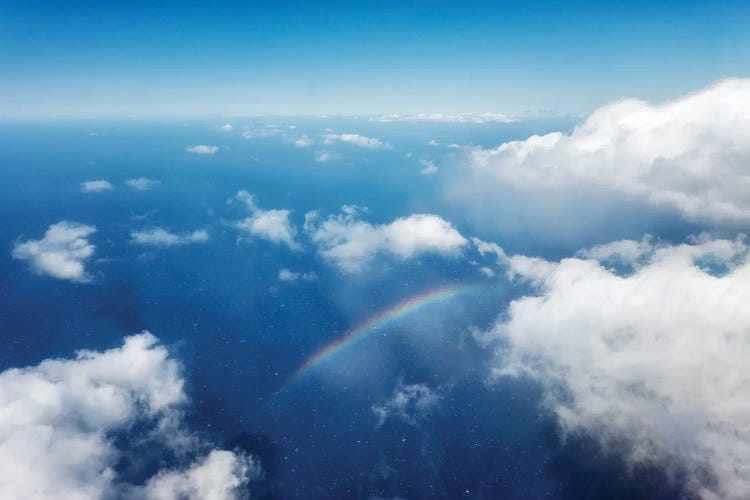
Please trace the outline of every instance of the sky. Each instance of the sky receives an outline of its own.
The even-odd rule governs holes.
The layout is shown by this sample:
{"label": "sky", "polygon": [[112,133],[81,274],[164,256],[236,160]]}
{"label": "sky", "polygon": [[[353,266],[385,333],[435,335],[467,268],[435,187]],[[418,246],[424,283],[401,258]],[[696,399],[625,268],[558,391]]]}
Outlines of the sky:
{"label": "sky", "polygon": [[128,2],[114,6],[91,2],[18,2],[5,0],[0,7],[0,119],[84,118],[97,117],[117,118],[207,116],[371,114],[494,112],[515,116],[548,113],[582,115],[613,99],[631,95],[658,102],[729,76],[746,76],[750,57],[749,8],[745,2],[541,2],[396,2],[246,2],[209,5],[193,2]]}

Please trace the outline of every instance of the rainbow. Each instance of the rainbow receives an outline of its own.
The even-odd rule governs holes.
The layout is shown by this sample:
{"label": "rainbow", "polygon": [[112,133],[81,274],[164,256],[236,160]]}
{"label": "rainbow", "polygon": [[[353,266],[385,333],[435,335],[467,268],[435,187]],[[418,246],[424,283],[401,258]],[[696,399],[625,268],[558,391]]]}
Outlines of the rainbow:
{"label": "rainbow", "polygon": [[340,352],[346,347],[364,338],[371,333],[406,316],[434,303],[444,301],[466,292],[471,289],[473,285],[454,285],[452,286],[444,286],[424,292],[418,295],[405,299],[394,305],[377,313],[351,329],[339,338],[322,347],[311,356],[305,362],[293,375],[290,379],[290,383],[299,378],[311,369]]}

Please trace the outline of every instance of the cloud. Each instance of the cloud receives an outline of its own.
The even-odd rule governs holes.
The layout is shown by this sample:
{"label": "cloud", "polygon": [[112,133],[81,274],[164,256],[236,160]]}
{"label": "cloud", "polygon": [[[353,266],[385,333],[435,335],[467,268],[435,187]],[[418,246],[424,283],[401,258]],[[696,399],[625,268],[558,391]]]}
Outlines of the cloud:
{"label": "cloud", "polygon": [[156,180],[149,179],[144,177],[129,179],[124,182],[130,188],[136,191],[146,191],[152,189],[160,184],[160,181]]}
{"label": "cloud", "polygon": [[110,182],[106,180],[95,180],[91,181],[86,181],[81,183],[80,187],[82,192],[88,193],[89,192],[99,192],[113,190],[114,186]]}
{"label": "cloud", "polygon": [[468,113],[448,114],[435,113],[431,114],[383,115],[372,118],[369,121],[384,122],[388,123],[393,122],[423,122],[446,123],[471,123],[475,124],[492,123],[511,123],[517,120],[500,113]]}
{"label": "cloud", "polygon": [[96,231],[96,227],[65,221],[50,225],[42,240],[30,240],[17,243],[14,247],[12,253],[13,258],[29,261],[32,269],[36,273],[79,282],[86,282],[90,280],[90,276],[85,272],[84,264],[94,253],[95,248],[86,238]]}
{"label": "cloud", "polygon": [[357,272],[380,252],[390,253],[401,259],[407,259],[427,253],[450,255],[457,255],[468,241],[448,222],[436,215],[428,214],[415,214],[395,220],[389,224],[375,225],[357,220],[358,210],[354,209],[325,219],[316,212],[309,212],[306,216],[305,229],[323,257],[331,261],[346,272]]}
{"label": "cloud", "polygon": [[308,136],[304,134],[302,136],[298,138],[293,142],[295,146],[301,148],[308,147],[314,144],[314,141]]}
{"label": "cloud", "polygon": [[434,139],[430,139],[427,144],[430,146],[438,146],[441,144]]}
{"label": "cloud", "polygon": [[[102,352],[79,351],[74,359],[48,359],[37,365],[19,369],[9,369],[0,373],[0,490],[6,498],[113,498],[117,497],[166,498],[158,495],[138,494],[142,487],[128,483],[126,478],[119,476],[115,465],[122,461],[136,463],[140,455],[130,447],[148,444],[163,453],[178,456],[201,455],[205,445],[182,424],[182,409],[187,401],[180,366],[149,332],[126,337],[122,346]],[[145,493],[157,492],[151,485],[164,485],[164,480],[174,474],[185,479],[173,483],[187,493],[217,493],[216,499],[240,498],[234,494],[258,473],[258,467],[251,458],[239,452],[215,451],[180,473],[177,462],[171,471],[157,473],[149,482]],[[130,431],[137,432],[137,439],[117,439],[118,435],[127,438]],[[183,498],[210,498],[192,495]]]}
{"label": "cloud", "polygon": [[425,168],[420,169],[420,174],[424,175],[428,175],[436,173],[438,169],[432,161],[426,160],[420,160],[420,164]]}
{"label": "cloud", "polygon": [[574,196],[583,189],[604,189],[647,200],[657,206],[670,207],[689,219],[719,221],[750,221],[750,199],[746,194],[750,178],[750,136],[745,132],[750,126],[750,79],[729,79],[669,102],[654,104],[635,99],[623,99],[599,108],[569,133],[555,132],[541,136],[535,135],[525,140],[507,142],[493,149],[469,148],[469,163],[474,173],[528,191],[554,189]]}
{"label": "cloud", "polygon": [[[516,255],[507,259],[509,274],[534,286],[535,292],[512,302],[491,333],[502,342],[496,367],[497,375],[527,375],[539,381],[545,390],[544,405],[555,415],[564,434],[585,434],[598,440],[606,451],[620,454],[628,465],[649,464],[687,472],[686,490],[707,498],[748,498],[750,494],[750,387],[750,310],[745,306],[750,290],[750,253],[743,237],[730,241],[701,236],[675,246],[649,240],[614,242],[557,262]],[[614,257],[626,266],[618,271],[603,265]]]}
{"label": "cloud", "polygon": [[235,227],[268,241],[279,244],[283,243],[294,249],[300,248],[295,239],[296,233],[296,229],[292,224],[289,218],[291,210],[265,210],[261,209],[255,204],[253,195],[245,190],[241,190],[236,194],[236,199],[245,204],[247,208],[251,211],[252,215],[240,221],[235,221]]}
{"label": "cloud", "polygon": [[324,151],[316,152],[315,161],[321,163],[333,160],[339,159],[341,157],[335,153]]}
{"label": "cloud", "polygon": [[386,148],[390,147],[388,143],[384,142],[377,138],[364,136],[352,133],[338,134],[332,133],[324,134],[324,144],[333,144],[336,142],[342,142],[354,145],[359,147],[373,149]]}
{"label": "cloud", "polygon": [[285,132],[279,127],[275,125],[266,125],[265,127],[249,130],[243,131],[242,136],[246,139],[266,138],[278,136],[286,136]]}
{"label": "cloud", "polygon": [[312,272],[298,272],[292,271],[288,269],[280,269],[278,276],[278,280],[288,282],[293,282],[301,279],[305,281],[315,281],[317,277],[316,273]]}
{"label": "cloud", "polygon": [[230,124],[226,124],[219,127],[221,131],[229,132],[233,131],[234,127]]}
{"label": "cloud", "polygon": [[377,418],[376,428],[380,428],[388,418],[397,418],[411,425],[415,425],[426,418],[438,407],[442,397],[438,392],[434,391],[424,384],[416,384],[408,385],[399,381],[389,399],[383,403],[370,407]]}
{"label": "cloud", "polygon": [[191,233],[178,234],[170,232],[160,227],[131,232],[132,241],[137,244],[147,246],[158,246],[165,247],[189,244],[192,243],[202,243],[208,241],[209,235],[205,229],[195,231]]}
{"label": "cloud", "polygon": [[186,148],[186,152],[194,154],[207,155],[211,155],[216,153],[220,149],[216,146],[202,145],[194,145]]}

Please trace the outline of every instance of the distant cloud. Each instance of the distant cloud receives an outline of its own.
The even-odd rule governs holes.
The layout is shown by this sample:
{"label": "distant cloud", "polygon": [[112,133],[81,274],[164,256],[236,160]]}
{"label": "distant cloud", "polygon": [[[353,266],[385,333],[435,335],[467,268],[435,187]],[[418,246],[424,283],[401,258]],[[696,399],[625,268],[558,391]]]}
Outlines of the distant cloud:
{"label": "distant cloud", "polygon": [[60,279],[82,282],[90,281],[90,276],[85,272],[84,264],[94,253],[95,248],[86,238],[95,232],[97,228],[72,222],[63,221],[50,226],[41,240],[30,240],[16,244],[12,252],[13,258],[29,261],[34,272]]}
{"label": "distant cloud", "polygon": [[436,173],[438,169],[432,161],[428,160],[420,160],[420,164],[425,168],[420,169],[420,174],[424,175],[428,175]]}
{"label": "distant cloud", "polygon": [[295,146],[301,148],[308,147],[314,144],[314,141],[308,136],[304,134],[302,136],[298,138],[293,142]]}
{"label": "distant cloud", "polygon": [[290,210],[264,210],[259,208],[255,203],[253,195],[245,190],[240,190],[237,194],[235,199],[245,204],[252,215],[240,221],[235,221],[235,227],[256,236],[271,242],[279,244],[285,244],[294,249],[300,248],[295,240],[296,230],[289,220]]}
{"label": "distant cloud", "polygon": [[385,122],[424,122],[447,123],[472,123],[476,124],[489,123],[511,123],[517,120],[500,113],[468,113],[448,114],[434,113],[432,114],[391,115],[383,115],[369,119],[370,121]]}
{"label": "distant cloud", "polygon": [[[3,418],[0,436],[0,490],[5,498],[145,498],[150,500],[184,498],[240,499],[247,484],[261,474],[260,466],[254,458],[242,452],[214,450],[204,455],[208,444],[186,427],[182,411],[187,401],[180,366],[149,332],[126,337],[122,346],[102,352],[80,350],[74,359],[48,359],[35,366],[8,369],[0,373],[0,414]],[[173,455],[178,458],[172,469],[159,471],[143,486],[128,483],[116,473],[117,463],[124,460],[136,466],[141,458],[130,445],[136,441],[139,447]],[[182,463],[190,457],[196,457],[193,465]]]}
{"label": "distant cloud", "polygon": [[234,127],[230,124],[227,124],[220,126],[220,130],[224,131],[229,132],[233,131]]}
{"label": "distant cloud", "polygon": [[317,152],[315,157],[315,161],[321,163],[333,160],[339,159],[341,157],[334,153],[326,151]]}
{"label": "distant cloud", "polygon": [[159,185],[161,181],[149,179],[144,177],[129,179],[124,182],[130,188],[136,191],[146,191],[151,189]]}
{"label": "distant cloud", "polygon": [[434,139],[430,139],[427,144],[430,146],[437,146],[441,145]]}
{"label": "distant cloud", "polygon": [[109,181],[105,180],[94,180],[92,181],[88,181],[82,182],[80,186],[82,192],[99,192],[106,191],[114,189],[114,187]]}
{"label": "distant cloud", "polygon": [[279,127],[275,125],[267,125],[260,128],[253,129],[242,131],[242,136],[246,139],[267,138],[271,137],[280,136],[285,137],[286,135],[285,131]]}
{"label": "distant cloud", "polygon": [[530,376],[543,386],[545,410],[555,416],[564,436],[574,434],[592,436],[606,451],[622,455],[628,467],[655,465],[686,473],[686,497],[719,498],[750,498],[750,393],[750,373],[747,368],[750,357],[750,310],[743,306],[750,291],[750,251],[743,236],[735,240],[714,239],[704,235],[679,245],[661,244],[650,239],[617,241],[579,252],[579,256],[552,261],[518,254],[506,259],[509,275],[532,288],[532,293],[512,301],[491,332],[499,342],[495,373],[500,376]]}
{"label": "distant cloud", "polygon": [[324,135],[324,144],[333,144],[336,142],[342,142],[354,145],[359,147],[372,149],[389,148],[389,144],[377,138],[364,136],[352,133],[339,134],[329,133]]}
{"label": "distant cloud", "polygon": [[511,141],[489,149],[478,147],[468,149],[468,162],[479,191],[485,191],[494,183],[499,188],[504,185],[545,196],[555,193],[575,198],[583,191],[608,191],[675,210],[690,220],[731,221],[750,221],[750,198],[746,195],[750,181],[750,79],[728,79],[668,102],[653,104],[635,99],[621,99],[596,110],[570,132],[553,132],[541,136],[533,135],[525,140]]}
{"label": "distant cloud", "polygon": [[490,278],[495,276],[495,272],[490,268],[485,266],[479,268],[480,272],[486,277]]}
{"label": "distant cloud", "polygon": [[323,257],[331,261],[342,270],[348,272],[357,272],[379,253],[385,252],[402,259],[407,259],[427,253],[455,255],[467,244],[467,240],[449,223],[438,216],[430,214],[416,214],[395,220],[389,224],[375,225],[357,220],[358,211],[346,211],[340,215],[323,218],[316,212],[306,213],[305,229]]}
{"label": "distant cloud", "polygon": [[216,146],[202,145],[193,145],[195,146],[190,146],[186,148],[186,152],[194,154],[207,155],[211,155],[216,153],[220,149]]}
{"label": "distant cloud", "polygon": [[431,389],[425,384],[415,384],[409,385],[399,382],[388,400],[380,404],[371,406],[377,420],[375,427],[379,428],[390,418],[395,418],[416,426],[420,421],[428,417],[438,406],[442,398],[439,393]]}
{"label": "distant cloud", "polygon": [[209,235],[206,230],[197,230],[191,233],[178,234],[170,232],[159,227],[144,230],[131,232],[131,237],[133,242],[140,245],[149,246],[165,247],[183,245],[193,243],[202,243],[208,241]]}
{"label": "distant cloud", "polygon": [[311,281],[315,281],[317,277],[316,273],[312,272],[298,272],[292,271],[288,269],[280,269],[278,276],[278,280],[288,282],[293,282],[298,280]]}

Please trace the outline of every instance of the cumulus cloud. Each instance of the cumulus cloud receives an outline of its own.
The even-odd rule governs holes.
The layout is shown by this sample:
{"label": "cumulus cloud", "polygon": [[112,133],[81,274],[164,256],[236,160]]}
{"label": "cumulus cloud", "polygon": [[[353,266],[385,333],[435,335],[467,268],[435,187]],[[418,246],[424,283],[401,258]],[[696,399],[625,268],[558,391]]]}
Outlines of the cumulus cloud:
{"label": "cumulus cloud", "polygon": [[337,142],[342,142],[354,145],[359,147],[373,149],[386,148],[390,147],[388,143],[380,140],[379,138],[363,136],[358,134],[350,133],[341,134],[329,133],[324,135],[324,144],[333,144]]}
{"label": "cumulus cloud", "polygon": [[730,79],[669,102],[654,104],[635,99],[624,99],[599,108],[569,133],[555,132],[542,136],[534,135],[525,140],[507,142],[493,149],[469,148],[469,163],[475,173],[492,177],[503,183],[527,190],[550,188],[574,194],[582,188],[603,189],[645,199],[658,206],[671,207],[690,219],[721,221],[750,221],[750,199],[745,195],[750,181],[750,138],[746,131],[750,125],[750,79]]}
{"label": "cumulus cloud", "polygon": [[[545,389],[544,405],[555,415],[564,434],[585,434],[598,440],[606,451],[621,454],[627,464],[654,464],[688,473],[687,490],[706,498],[748,498],[750,494],[750,377],[750,310],[745,305],[750,289],[750,253],[743,237],[732,241],[701,236],[675,246],[650,241],[622,241],[581,252],[579,256],[556,262],[521,256],[512,256],[506,260],[510,274],[535,286],[535,293],[513,301],[491,333],[502,341],[496,368],[497,375],[528,375],[539,381]],[[613,257],[627,267],[619,271],[606,265]]]}
{"label": "cumulus cloud", "polygon": [[318,151],[315,156],[315,161],[321,163],[333,160],[339,159],[341,157],[334,153],[325,151]]}
{"label": "cumulus cloud", "polygon": [[81,183],[80,187],[82,192],[88,193],[89,192],[97,192],[108,191],[114,189],[114,187],[109,181],[105,180],[94,180],[92,181],[86,181]]}
{"label": "cumulus cloud", "polygon": [[341,269],[348,272],[357,272],[379,253],[388,253],[402,259],[407,259],[427,253],[450,255],[457,255],[468,241],[448,222],[436,215],[428,214],[415,214],[395,220],[389,224],[373,225],[357,219],[359,210],[348,205],[341,214],[323,218],[317,211],[306,214],[305,229],[323,257],[331,261]]}
{"label": "cumulus cloud", "polygon": [[229,132],[233,131],[234,127],[230,124],[225,124],[221,126],[220,125],[220,130],[224,131]]}
{"label": "cumulus cloud", "polygon": [[476,124],[491,123],[511,123],[517,120],[500,113],[469,113],[447,114],[437,113],[429,114],[383,115],[369,119],[371,121],[384,122],[388,123],[393,122],[423,122],[446,123],[472,123]]}
{"label": "cumulus cloud", "polygon": [[271,242],[279,244],[285,244],[294,249],[300,248],[295,239],[297,231],[289,218],[291,211],[283,209],[273,210],[264,210],[259,208],[255,203],[253,195],[245,190],[241,190],[236,194],[236,199],[244,204],[253,215],[235,223],[235,227],[256,236]]}
{"label": "cumulus cloud", "polygon": [[129,179],[124,182],[130,188],[136,191],[146,191],[151,189],[159,185],[161,181],[149,179],[144,177]]}
{"label": "cumulus cloud", "polygon": [[204,145],[194,145],[186,148],[186,152],[194,154],[207,155],[211,155],[216,153],[220,149],[216,146]]}
{"label": "cumulus cloud", "polygon": [[432,161],[426,160],[420,160],[420,164],[424,167],[420,170],[420,174],[424,175],[428,175],[436,173],[438,169]]}
{"label": "cumulus cloud", "polygon": [[[102,352],[80,351],[74,359],[49,359],[35,366],[0,372],[0,488],[4,497],[33,499],[72,498],[80,499],[111,498],[134,494],[141,498],[179,498],[175,495],[166,497],[153,494],[166,490],[150,485],[163,486],[168,478],[176,477],[173,484],[186,494],[180,498],[212,498],[229,500],[259,472],[251,458],[239,452],[215,451],[185,471],[173,470],[157,473],[141,495],[142,486],[130,484],[116,472],[116,464],[123,459],[137,461],[139,457],[126,447],[132,441],[115,439],[134,429],[156,446],[170,448],[177,455],[202,453],[203,443],[184,428],[181,409],[187,401],[180,366],[149,332],[126,337],[123,346]],[[199,494],[216,493],[212,497]]]}
{"label": "cumulus cloud", "polygon": [[42,239],[19,242],[14,246],[12,253],[13,258],[29,261],[33,271],[37,273],[71,281],[85,282],[90,280],[90,276],[85,271],[84,264],[94,253],[95,247],[86,238],[96,231],[95,227],[67,221],[62,221],[50,226]]}
{"label": "cumulus cloud", "polygon": [[312,272],[298,272],[287,269],[280,269],[278,276],[279,281],[292,282],[299,280],[309,281],[313,281],[317,279],[316,273]]}
{"label": "cumulus cloud", "polygon": [[147,246],[158,246],[165,247],[183,245],[193,243],[202,243],[208,241],[209,235],[205,229],[195,231],[191,233],[176,234],[159,227],[130,232],[132,241],[137,244]]}
{"label": "cumulus cloud", "polygon": [[295,146],[301,148],[308,147],[314,144],[314,142],[310,137],[305,134],[302,135],[302,136],[298,138],[293,142]]}
{"label": "cumulus cloud", "polygon": [[389,399],[381,404],[373,405],[371,408],[377,419],[376,428],[381,427],[387,419],[392,418],[399,419],[409,424],[414,425],[425,419],[438,407],[442,397],[439,393],[431,389],[425,384],[413,384],[409,385],[399,381]]}

